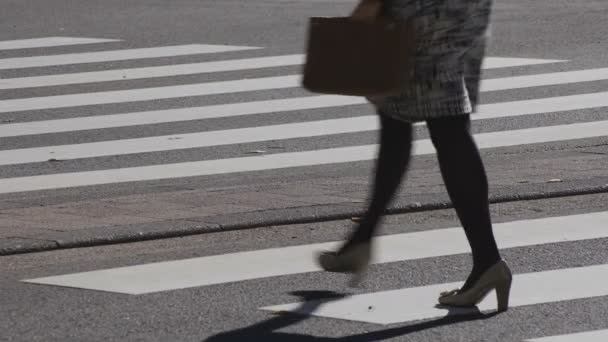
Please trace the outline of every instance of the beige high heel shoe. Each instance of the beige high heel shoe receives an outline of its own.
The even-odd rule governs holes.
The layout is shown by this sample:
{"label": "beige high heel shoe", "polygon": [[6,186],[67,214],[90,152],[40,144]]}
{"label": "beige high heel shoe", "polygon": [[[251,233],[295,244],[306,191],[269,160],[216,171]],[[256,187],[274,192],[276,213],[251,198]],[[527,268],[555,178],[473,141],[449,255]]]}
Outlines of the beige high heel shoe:
{"label": "beige high heel shoe", "polygon": [[439,303],[443,305],[462,307],[468,307],[475,306],[485,298],[494,288],[496,291],[498,305],[497,310],[500,312],[508,310],[509,297],[512,280],[512,273],[508,266],[504,260],[501,260],[485,271],[479,279],[469,290],[462,292],[459,289],[441,293],[439,299]]}
{"label": "beige high heel shoe", "polygon": [[366,271],[371,261],[371,243],[360,243],[349,248],[345,251],[341,253],[333,252],[323,252],[319,255],[317,260],[319,264],[325,271],[339,273],[352,273],[353,275],[349,284],[351,286],[357,286],[363,279]]}

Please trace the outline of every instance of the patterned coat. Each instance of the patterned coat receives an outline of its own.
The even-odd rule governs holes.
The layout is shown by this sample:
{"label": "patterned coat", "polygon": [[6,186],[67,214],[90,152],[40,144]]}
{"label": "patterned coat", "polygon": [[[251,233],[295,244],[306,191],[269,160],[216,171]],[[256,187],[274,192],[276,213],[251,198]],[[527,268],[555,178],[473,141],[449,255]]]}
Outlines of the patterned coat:
{"label": "patterned coat", "polygon": [[413,20],[417,33],[418,46],[415,57],[414,80],[400,95],[386,98],[381,102],[375,103],[379,113],[407,122],[416,122],[428,119],[456,115],[464,115],[474,112],[478,101],[482,62],[485,51],[485,44],[491,12],[492,0],[384,0],[384,15],[397,20]]}

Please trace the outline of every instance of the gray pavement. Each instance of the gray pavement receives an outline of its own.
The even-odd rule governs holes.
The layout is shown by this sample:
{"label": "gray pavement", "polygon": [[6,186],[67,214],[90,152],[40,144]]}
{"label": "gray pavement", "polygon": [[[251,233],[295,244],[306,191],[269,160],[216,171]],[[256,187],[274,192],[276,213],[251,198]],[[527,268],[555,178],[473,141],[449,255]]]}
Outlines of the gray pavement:
{"label": "gray pavement", "polygon": [[[343,218],[360,214],[367,196],[372,165],[371,161],[301,168],[70,188],[0,194],[0,254],[157,238],[271,224]],[[32,38],[51,35],[121,39],[110,43],[0,51],[3,58],[201,43],[264,47],[258,50],[19,69],[0,70],[0,78],[10,78],[215,61],[303,52],[307,17],[317,15],[339,15],[348,12],[354,1],[230,1],[174,2],[170,5],[137,1],[88,1],[79,3],[56,1],[3,2],[0,40]],[[606,10],[601,1],[556,2],[520,1],[497,1],[489,56],[558,59],[568,62],[486,70],[484,77],[493,78],[600,68],[608,66],[607,52],[601,43],[606,29],[601,23]],[[597,138],[490,149],[483,152],[491,180],[493,202],[600,192],[606,190],[606,136]],[[264,151],[263,155],[376,143],[375,131],[288,139],[219,146],[0,166],[0,177],[13,178],[251,156],[251,151]],[[213,131],[369,115],[373,111],[366,105],[333,108],[302,110],[255,115],[58,133],[0,137],[2,150],[10,150]],[[278,99],[313,95],[296,88],[136,102],[0,113],[3,123],[8,124],[136,112]],[[293,74],[300,72],[300,65],[271,68],[133,80],[3,90],[1,100],[165,86]],[[449,206],[433,156],[418,156],[393,210],[400,212]],[[602,120],[608,118],[604,107],[503,118],[485,119],[474,122],[476,134]],[[607,80],[589,82],[487,92],[481,100],[486,104],[606,91]],[[416,131],[419,138],[428,137],[423,126]]]}
{"label": "gray pavement", "polygon": [[[237,184],[230,182],[208,188],[158,192],[136,195],[126,195],[53,204],[37,205],[40,198],[36,198],[25,207],[23,202],[5,202],[4,206],[15,206],[2,211],[0,238],[0,255],[43,250],[135,241],[257,227],[280,224],[310,222],[360,216],[365,207],[369,190],[369,177],[373,164],[362,163],[352,172],[344,174],[342,168],[326,167],[310,176],[297,171],[291,176],[293,180],[256,177]],[[603,147],[596,147],[606,139],[594,139],[561,148],[542,147],[517,153],[512,149],[483,154],[490,177],[492,202],[516,201],[528,199],[560,197],[608,191],[608,177],[605,172],[606,160]],[[394,213],[413,212],[450,207],[434,156],[416,158],[403,189],[388,211]],[[552,171],[539,173],[544,168]]]}
{"label": "gray pavement", "polygon": [[[0,302],[2,337],[8,341],[137,341],[241,341],[245,340],[294,341],[340,340],[355,341],[520,341],[531,338],[608,328],[606,319],[608,312],[606,297],[589,298],[518,307],[496,316],[464,316],[387,325],[381,325],[315,317],[275,315],[258,309],[264,306],[293,302],[303,297],[351,295],[463,280],[470,268],[470,258],[465,254],[379,264],[373,266],[362,288],[347,288],[343,276],[319,272],[264,278],[139,295],[131,295],[21,283],[23,279],[215,255],[338,240],[352,227],[352,221],[343,220],[321,223],[281,226],[138,243],[8,256],[3,257]],[[503,256],[510,264],[516,274],[604,264],[608,259],[608,238],[557,243],[503,249]],[[491,206],[495,224],[507,222],[605,211],[606,194],[565,198],[505,203]],[[459,225],[452,209],[402,215],[387,216],[381,234],[428,232]],[[409,310],[408,303],[402,303],[404,310]],[[526,235],[526,229],[522,227],[519,234]]]}
{"label": "gray pavement", "polygon": [[[139,153],[22,163],[0,163],[0,285],[0,341],[380,341],[514,341],[607,328],[608,306],[604,296],[517,307],[502,315],[453,317],[384,326],[316,317],[268,314],[259,307],[295,302],[303,298],[330,297],[414,287],[463,280],[469,269],[469,257],[464,253],[374,265],[363,289],[346,289],[344,277],[317,272],[262,278],[134,296],[22,283],[23,279],[247,251],[340,240],[366,205],[374,162],[366,161],[141,181],[30,191],[5,191],[2,186],[14,186],[13,181],[24,179],[23,185],[54,185],[35,177],[73,173],[70,180],[93,179],[83,172],[121,170],[130,168],[300,152],[375,144],[378,133],[371,131],[282,139],[270,135],[262,141]],[[0,59],[196,44],[209,44],[258,47],[262,49],[18,69],[0,69],[0,87],[4,79],[222,61],[303,53],[308,16],[345,15],[355,1],[293,0],[152,1],[90,0],[77,2],[64,0],[4,0],[0,6],[0,41],[56,36],[119,39],[115,42],[0,51]],[[298,87],[183,97],[15,111],[4,110],[11,100],[218,82],[299,74],[300,65],[184,75],[0,90],[0,153],[37,148],[166,136],[179,140],[182,135],[335,119],[359,118],[374,113],[368,104],[272,111],[272,100],[315,96]],[[608,91],[608,76],[583,82],[570,81],[567,73],[593,69],[596,75],[605,75],[608,62],[605,0],[496,0],[489,56],[564,60],[564,62],[489,69],[484,72],[484,79],[495,79],[558,73],[547,86],[522,87],[482,93],[482,105],[499,106],[509,102],[601,94]],[[606,211],[608,200],[608,132],[599,136],[484,149],[482,153],[488,172],[494,221],[498,223]],[[403,187],[388,212],[382,234],[432,231],[459,225],[449,205],[434,155],[417,155]],[[229,105],[268,100],[264,114],[232,116],[39,134],[2,135],[10,125],[143,112]],[[504,256],[518,274],[606,264],[608,239],[592,239],[504,249]],[[608,120],[607,104],[594,105],[569,97],[575,109],[539,110],[526,115],[489,118],[480,114],[472,125],[476,135],[506,132],[516,139],[519,130],[559,127],[557,136],[571,134],[579,123],[599,123]],[[429,138],[425,127],[416,127],[417,139]],[[530,103],[509,109],[517,111],[535,107]]]}

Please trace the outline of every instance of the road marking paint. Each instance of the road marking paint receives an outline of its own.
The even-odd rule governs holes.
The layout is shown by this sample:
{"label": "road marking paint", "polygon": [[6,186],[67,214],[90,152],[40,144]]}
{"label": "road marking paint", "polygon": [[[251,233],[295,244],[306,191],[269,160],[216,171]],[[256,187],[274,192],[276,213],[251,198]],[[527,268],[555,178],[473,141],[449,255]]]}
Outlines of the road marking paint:
{"label": "road marking paint", "polygon": [[105,115],[53,120],[37,121],[0,125],[0,137],[6,137],[75,131],[156,124],[229,117],[314,109],[346,106],[351,105],[358,105],[368,103],[365,99],[358,97],[324,95],[320,96],[299,97],[284,99],[226,104],[178,109],[163,110]]}
{"label": "road marking paint", "polygon": [[[8,193],[34,191],[129,182],[180,178],[185,177],[205,176],[306,166],[324,165],[371,160],[375,158],[377,145],[358,146],[335,148],[300,152],[282,153],[257,156],[147,166],[91,171],[10,178],[0,179],[0,193]],[[608,121],[597,121],[586,123],[582,123],[478,134],[475,138],[479,148],[483,149],[539,143],[553,142],[598,137],[605,137],[608,131]],[[414,155],[433,154],[434,150],[429,139],[414,141]]]}
{"label": "road marking paint", "polygon": [[[76,131],[166,123],[263,114],[367,104],[365,98],[327,95],[305,97],[215,105],[199,107],[106,115],[17,123],[0,125],[0,137],[8,137]],[[480,105],[477,114],[471,116],[472,120],[476,120],[576,110],[604,107],[608,106],[608,92],[555,97]]]}
{"label": "road marking paint", "polygon": [[572,83],[588,82],[604,80],[608,79],[608,68],[602,68],[598,69],[580,70],[574,71],[560,72],[541,74],[510,77],[503,79],[491,79],[482,81],[482,91],[495,91],[513,89],[544,86],[557,85]]}
{"label": "road marking paint", "polygon": [[303,60],[302,55],[287,55],[283,56],[278,56],[254,58],[219,61],[138,68],[102,71],[29,77],[0,79],[0,89],[13,89],[63,85],[140,79],[164,77],[209,73],[266,68],[285,66],[300,65]]}
{"label": "road marking paint", "polygon": [[571,334],[545,337],[541,338],[537,338],[526,340],[526,342],[603,342],[608,341],[608,330],[597,330],[595,331],[591,331]]}
{"label": "road marking paint", "polygon": [[560,63],[567,62],[567,60],[536,59],[524,58],[500,57],[487,57],[483,60],[482,67],[484,69],[504,68],[511,67],[528,66],[555,63]]}
{"label": "road marking paint", "polygon": [[[271,77],[182,85],[100,92],[13,99],[0,101],[0,113],[33,110],[61,108],[94,105],[177,98],[267,90],[282,89],[299,87],[301,82],[301,75],[291,75],[287,76]],[[482,81],[481,91],[488,91],[527,88],[533,84],[540,85],[560,85],[587,81],[596,81],[602,79],[608,79],[608,68],[606,69],[596,69],[595,73],[590,70],[571,72],[544,74],[535,75],[530,77],[537,77],[541,81],[535,82],[530,80],[523,82],[520,76],[494,79]],[[485,86],[487,81],[490,86]]]}
{"label": "road marking paint", "polygon": [[45,37],[43,38],[37,38],[14,40],[0,41],[0,50],[10,50],[21,49],[36,48],[49,47],[75,45],[90,44],[112,42],[116,42],[121,40],[111,39],[85,38],[73,37]]}
{"label": "road marking paint", "polygon": [[[125,69],[53,75],[1,79],[0,84],[0,89],[12,89],[89,83],[140,79],[220,72],[299,65],[304,62],[305,56],[301,54],[291,55],[275,56],[196,63]],[[488,69],[515,66],[562,62],[555,60],[536,60],[512,58],[499,58],[489,57],[484,60],[484,68]]]}
{"label": "road marking paint", "polygon": [[[129,294],[140,294],[219,284],[271,277],[313,272],[321,270],[314,261],[314,255],[321,250],[330,250],[338,246],[338,241],[314,244],[259,250],[148,264],[25,280],[30,283],[62,286]],[[608,237],[608,230],[604,229],[608,218],[608,211],[595,213],[498,223],[494,227],[496,238],[502,248],[510,248],[543,244],[587,240]],[[469,247],[461,228],[453,228],[380,236],[376,239],[377,248],[373,263],[385,263],[468,253]]]}
{"label": "road marking paint", "polygon": [[143,138],[127,139],[67,145],[61,145],[9,150],[0,151],[0,165],[7,165],[48,161],[50,159],[64,160],[143,153],[206,147],[273,140],[309,137],[374,130],[378,128],[378,119],[373,116],[316,121],[308,122],[244,128],[184,134],[176,134]]}
{"label": "road marking paint", "polygon": [[[303,138],[379,130],[379,119],[375,116],[357,117],[315,121],[204,132],[107,141],[66,145],[49,146],[9,150],[0,150],[0,165],[6,165],[41,162],[51,159],[64,160],[145,153],[258,142],[263,141]],[[596,121],[587,123],[581,123],[508,131],[477,134],[477,139],[482,146],[490,145],[496,147],[585,138],[603,136],[608,136],[608,121]],[[430,140],[416,141],[418,153],[433,153]],[[568,133],[561,133],[562,129]]]}
{"label": "road marking paint", "polygon": [[249,47],[235,46],[192,44],[187,45],[156,47],[93,52],[66,54],[42,56],[11,58],[0,59],[0,70],[5,69],[15,69],[52,66],[67,65],[87,63],[116,61],[138,59],[143,59],[200,54],[216,53],[254,49],[260,49],[257,47]]}
{"label": "road marking paint", "polygon": [[299,76],[282,76],[274,77],[203,83],[187,85],[169,86],[89,93],[40,97],[6,100],[0,101],[0,112],[14,112],[32,110],[60,108],[117,103],[123,103],[152,100],[178,98],[242,92],[264,90],[291,88],[299,86]]}
{"label": "road marking paint", "polygon": [[[380,324],[391,324],[451,316],[457,316],[496,309],[496,298],[491,294],[476,308],[454,308],[436,307],[438,296],[440,292],[460,287],[461,283],[450,283],[356,295],[338,300],[317,305],[314,301],[265,307],[261,309],[272,311],[291,312],[330,318]],[[597,265],[587,267],[573,268],[515,275],[511,291],[510,308],[603,296],[608,296],[608,265]]]}

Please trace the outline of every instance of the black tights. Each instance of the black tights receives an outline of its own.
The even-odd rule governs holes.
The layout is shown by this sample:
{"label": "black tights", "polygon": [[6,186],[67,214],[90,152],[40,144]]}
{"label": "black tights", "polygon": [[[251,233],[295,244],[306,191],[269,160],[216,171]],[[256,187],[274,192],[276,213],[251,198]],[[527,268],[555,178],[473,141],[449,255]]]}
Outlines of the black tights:
{"label": "black tights", "polygon": [[[478,150],[470,131],[470,116],[462,116],[428,120],[427,124],[437,155],[442,176],[451,200],[463,227],[472,251],[473,259],[473,270],[463,289],[467,288],[477,279],[480,274],[500,259],[499,252],[494,237],[489,209],[487,176]],[[347,248],[354,243],[370,241],[375,232],[382,214],[395,194],[407,169],[411,154],[412,138],[412,124],[381,116],[380,148],[377,163],[372,198],[366,214],[344,248]]]}

